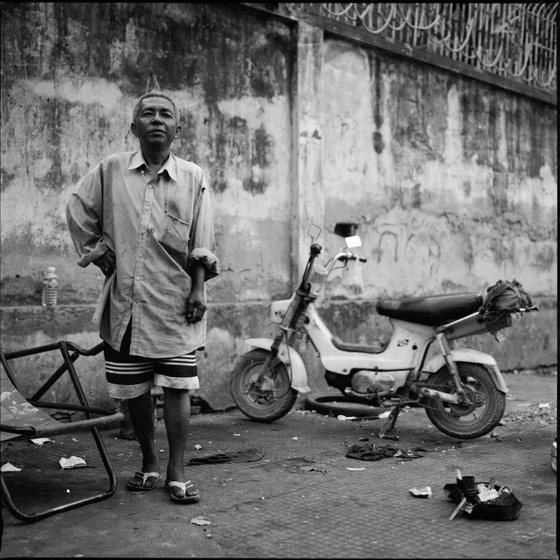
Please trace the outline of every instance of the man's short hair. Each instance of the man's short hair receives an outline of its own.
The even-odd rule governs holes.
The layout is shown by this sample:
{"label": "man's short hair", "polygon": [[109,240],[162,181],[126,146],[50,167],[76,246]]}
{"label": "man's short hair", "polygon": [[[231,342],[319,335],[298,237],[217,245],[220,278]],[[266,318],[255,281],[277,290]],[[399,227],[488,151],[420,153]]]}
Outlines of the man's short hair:
{"label": "man's short hair", "polygon": [[133,110],[132,118],[132,122],[135,123],[139,113],[142,102],[144,99],[154,97],[160,97],[166,99],[171,102],[173,108],[177,123],[179,122],[180,118],[179,112],[173,100],[169,96],[158,91],[152,91],[154,92],[149,92],[141,96],[137,102]]}

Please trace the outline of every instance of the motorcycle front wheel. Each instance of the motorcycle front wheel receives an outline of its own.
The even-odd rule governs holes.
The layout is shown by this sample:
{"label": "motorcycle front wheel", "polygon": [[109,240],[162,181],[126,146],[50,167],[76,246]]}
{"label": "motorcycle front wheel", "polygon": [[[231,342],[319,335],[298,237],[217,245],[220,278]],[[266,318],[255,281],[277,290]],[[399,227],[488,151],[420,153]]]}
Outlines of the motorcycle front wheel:
{"label": "motorcycle front wheel", "polygon": [[[435,427],[447,435],[461,439],[474,439],[489,433],[499,422],[503,416],[506,406],[505,394],[498,390],[487,371],[481,364],[457,363],[460,378],[471,404],[461,405],[432,398],[426,399],[426,414]],[[455,384],[446,367],[442,368],[428,378],[427,386],[432,389],[452,394],[456,392]],[[475,399],[483,403],[475,406]]]}
{"label": "motorcycle front wheel", "polygon": [[286,366],[282,363],[277,361],[269,367],[261,387],[257,387],[255,383],[270,352],[265,350],[255,349],[244,354],[235,365],[230,381],[230,391],[236,406],[250,419],[260,422],[272,422],[284,416],[292,409],[299,392],[291,387],[291,381]]}

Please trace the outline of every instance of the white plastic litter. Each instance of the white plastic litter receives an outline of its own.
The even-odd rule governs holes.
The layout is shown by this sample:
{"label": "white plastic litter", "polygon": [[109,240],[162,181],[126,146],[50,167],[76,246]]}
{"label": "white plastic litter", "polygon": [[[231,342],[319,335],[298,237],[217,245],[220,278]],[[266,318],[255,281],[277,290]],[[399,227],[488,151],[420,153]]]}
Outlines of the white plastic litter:
{"label": "white plastic litter", "polygon": [[204,518],[199,516],[190,520],[191,524],[200,525],[210,525],[213,523],[209,520]]}
{"label": "white plastic litter", "polygon": [[22,469],[19,468],[10,463],[7,463],[1,466],[1,472],[18,472],[22,470]]}
{"label": "white plastic litter", "polygon": [[427,486],[425,487],[417,488],[415,487],[408,490],[414,495],[421,498],[431,498],[433,494],[432,495],[431,487]]}
{"label": "white plastic litter", "polygon": [[71,456],[70,458],[62,458],[58,461],[62,469],[69,469],[82,467],[86,467],[87,465],[84,459],[75,456]]}
{"label": "white plastic litter", "polygon": [[54,441],[48,438],[34,438],[36,439],[31,439],[32,442],[37,445],[41,445],[40,446],[47,442],[52,442]]}

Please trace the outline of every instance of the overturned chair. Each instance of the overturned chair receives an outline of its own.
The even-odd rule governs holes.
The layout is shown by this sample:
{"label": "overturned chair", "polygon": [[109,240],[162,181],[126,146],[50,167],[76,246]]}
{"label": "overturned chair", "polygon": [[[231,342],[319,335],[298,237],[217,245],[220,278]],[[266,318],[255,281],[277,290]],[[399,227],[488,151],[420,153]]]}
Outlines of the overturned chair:
{"label": "overturned chair", "polygon": [[[38,521],[49,516],[103,500],[112,496],[116,489],[116,477],[98,429],[115,427],[119,425],[123,417],[123,413],[89,406],[74,365],[79,356],[94,356],[103,350],[103,341],[88,351],[69,341],[60,342],[19,351],[3,352],[0,348],[1,368],[1,396],[0,441],[3,449],[8,443],[73,433],[88,430],[92,434],[109,479],[109,487],[106,491],[94,493],[89,491],[87,495],[73,501],[34,512],[23,512],[20,508],[16,507],[3,473],[1,479],[1,497],[7,508],[13,516],[28,523]],[[60,349],[64,361],[31,397],[27,398],[21,393],[15,373],[9,362],[11,360]],[[64,402],[47,402],[40,399],[67,371],[69,375],[79,404]],[[47,414],[49,409],[59,411],[71,411],[75,413],[83,413],[84,419],[71,422],[62,422]]]}

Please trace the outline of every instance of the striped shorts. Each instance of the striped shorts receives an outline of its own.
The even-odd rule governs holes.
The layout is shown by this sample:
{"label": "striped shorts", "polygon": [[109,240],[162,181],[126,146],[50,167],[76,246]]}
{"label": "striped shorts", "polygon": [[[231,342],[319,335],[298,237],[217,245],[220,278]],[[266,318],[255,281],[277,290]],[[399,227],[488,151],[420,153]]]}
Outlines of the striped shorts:
{"label": "striped shorts", "polygon": [[195,351],[174,357],[162,358],[149,358],[130,355],[131,324],[129,324],[121,345],[121,350],[117,351],[106,343],[104,348],[105,368],[109,394],[112,398],[121,399],[128,399],[137,397],[149,391],[156,385],[179,389],[190,390],[199,388],[199,380],[197,374],[197,369]]}

